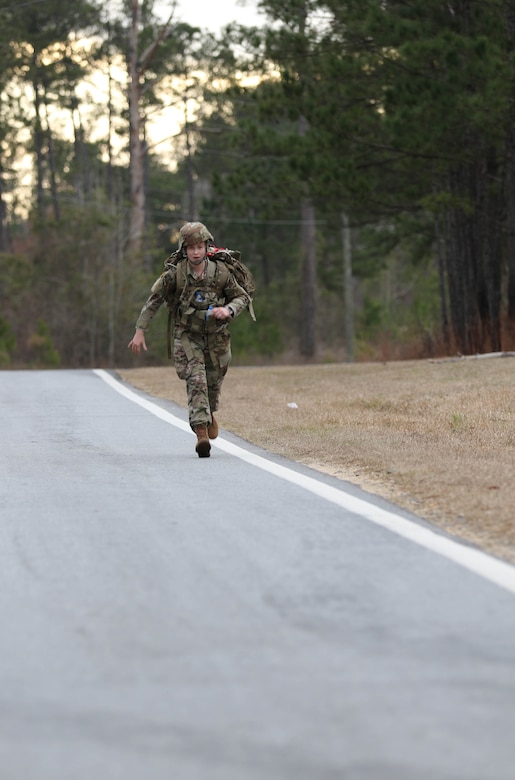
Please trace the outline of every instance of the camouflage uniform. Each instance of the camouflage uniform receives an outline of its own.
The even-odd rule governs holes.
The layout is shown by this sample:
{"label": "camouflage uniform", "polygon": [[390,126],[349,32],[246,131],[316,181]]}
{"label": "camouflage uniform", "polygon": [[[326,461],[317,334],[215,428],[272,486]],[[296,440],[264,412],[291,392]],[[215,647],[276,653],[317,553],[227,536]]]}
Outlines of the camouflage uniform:
{"label": "camouflage uniform", "polygon": [[[164,302],[175,309],[174,342],[174,363],[179,378],[186,381],[190,427],[194,430],[200,425],[210,425],[213,414],[219,407],[221,387],[231,360],[231,338],[227,320],[218,320],[208,314],[209,306],[228,306],[232,317],[238,316],[248,305],[249,297],[230,272],[217,261],[209,260],[202,278],[197,279],[184,258],[179,267],[172,267],[157,279],[152,288],[150,297],[143,306],[135,327],[146,332],[151,321]],[[184,287],[177,305],[177,274],[182,274]]]}

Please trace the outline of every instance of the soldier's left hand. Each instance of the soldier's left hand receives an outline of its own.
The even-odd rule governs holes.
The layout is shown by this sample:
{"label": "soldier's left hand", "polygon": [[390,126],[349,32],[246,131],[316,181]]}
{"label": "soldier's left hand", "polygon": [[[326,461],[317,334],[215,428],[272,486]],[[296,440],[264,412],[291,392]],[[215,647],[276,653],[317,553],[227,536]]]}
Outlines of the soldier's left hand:
{"label": "soldier's left hand", "polygon": [[217,319],[229,319],[231,316],[231,310],[225,306],[220,307],[214,307],[211,312],[213,316]]}

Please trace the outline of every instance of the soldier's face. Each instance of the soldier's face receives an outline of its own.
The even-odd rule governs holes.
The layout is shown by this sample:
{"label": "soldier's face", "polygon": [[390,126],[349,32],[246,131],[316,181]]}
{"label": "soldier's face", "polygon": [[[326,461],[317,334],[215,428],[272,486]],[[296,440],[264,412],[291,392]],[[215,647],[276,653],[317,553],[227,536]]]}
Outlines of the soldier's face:
{"label": "soldier's face", "polygon": [[189,262],[193,265],[198,265],[204,258],[206,251],[206,242],[201,242],[196,244],[186,247],[186,251]]}

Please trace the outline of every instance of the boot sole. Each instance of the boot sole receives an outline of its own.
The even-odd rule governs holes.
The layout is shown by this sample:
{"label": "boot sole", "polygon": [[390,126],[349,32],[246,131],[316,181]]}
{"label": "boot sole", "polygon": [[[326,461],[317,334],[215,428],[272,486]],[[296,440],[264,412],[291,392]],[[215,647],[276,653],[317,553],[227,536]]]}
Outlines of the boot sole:
{"label": "boot sole", "polygon": [[195,449],[199,457],[203,458],[210,457],[210,451],[211,447],[210,443],[208,439],[203,439],[198,442]]}

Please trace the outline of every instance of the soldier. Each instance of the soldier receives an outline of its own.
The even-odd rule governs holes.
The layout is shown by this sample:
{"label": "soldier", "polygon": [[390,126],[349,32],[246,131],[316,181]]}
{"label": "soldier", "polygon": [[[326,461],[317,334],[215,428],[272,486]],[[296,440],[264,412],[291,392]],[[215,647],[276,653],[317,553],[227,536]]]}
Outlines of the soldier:
{"label": "soldier", "polygon": [[128,346],[138,356],[142,348],[146,351],[145,333],[151,321],[163,303],[167,303],[175,316],[173,350],[175,367],[179,378],[186,381],[190,426],[197,436],[196,451],[199,457],[210,457],[210,440],[218,436],[218,425],[213,413],[219,408],[221,387],[231,360],[229,322],[249,305],[250,298],[223,262],[210,259],[207,254],[215,240],[206,226],[199,222],[188,222],[180,229],[178,252],[182,259],[175,265],[170,264],[167,269],[156,281],[136,323],[136,331]]}

